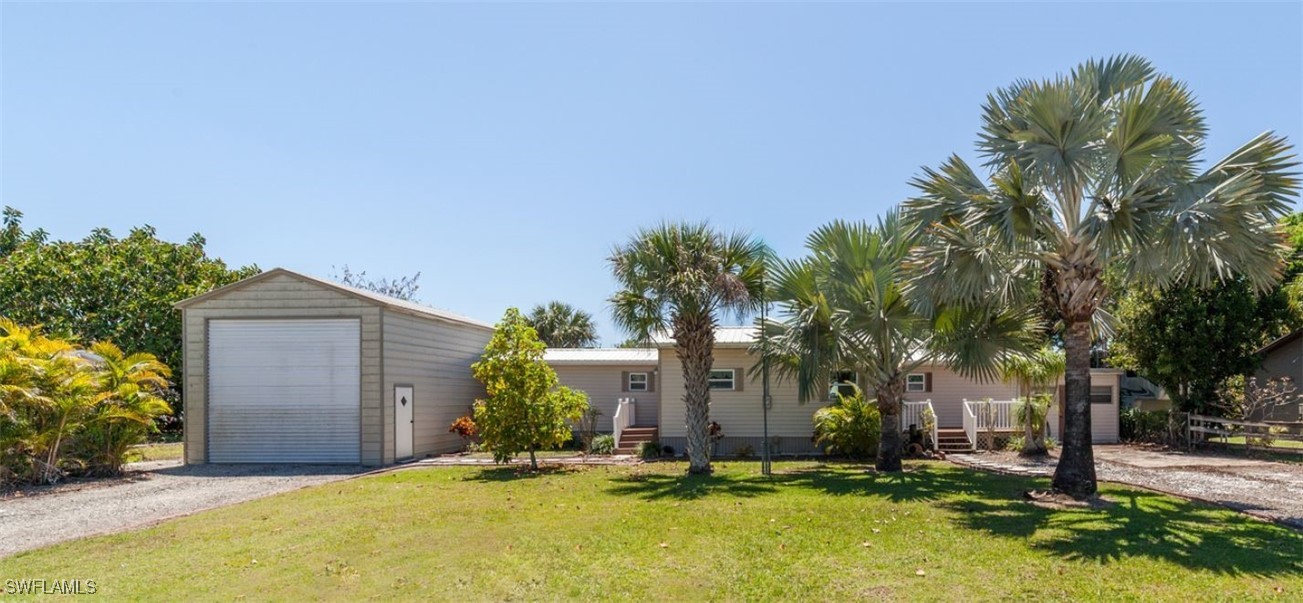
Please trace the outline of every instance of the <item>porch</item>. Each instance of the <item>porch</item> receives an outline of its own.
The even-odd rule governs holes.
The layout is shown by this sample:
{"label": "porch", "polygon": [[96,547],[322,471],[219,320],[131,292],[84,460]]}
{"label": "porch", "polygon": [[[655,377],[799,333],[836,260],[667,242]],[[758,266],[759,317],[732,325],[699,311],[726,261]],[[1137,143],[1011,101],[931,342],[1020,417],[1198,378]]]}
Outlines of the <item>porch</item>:
{"label": "porch", "polygon": [[902,406],[900,429],[908,436],[912,427],[926,431],[936,449],[943,452],[968,452],[980,449],[990,449],[1002,446],[1007,439],[1019,433],[1014,414],[1015,400],[962,400],[962,425],[951,425],[941,426],[932,399],[920,401],[905,401]]}

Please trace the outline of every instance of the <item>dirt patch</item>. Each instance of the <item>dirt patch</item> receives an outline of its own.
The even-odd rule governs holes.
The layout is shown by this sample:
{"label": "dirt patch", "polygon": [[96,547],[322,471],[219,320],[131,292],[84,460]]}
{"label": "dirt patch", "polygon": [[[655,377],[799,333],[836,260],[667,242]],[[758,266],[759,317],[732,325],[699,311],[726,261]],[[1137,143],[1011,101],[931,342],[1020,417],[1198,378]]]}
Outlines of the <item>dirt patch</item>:
{"label": "dirt patch", "polygon": [[1083,500],[1078,500],[1064,494],[1048,491],[1031,490],[1024,493],[1023,497],[1034,506],[1050,509],[1084,509],[1101,510],[1114,507],[1117,503],[1104,497],[1096,496]]}

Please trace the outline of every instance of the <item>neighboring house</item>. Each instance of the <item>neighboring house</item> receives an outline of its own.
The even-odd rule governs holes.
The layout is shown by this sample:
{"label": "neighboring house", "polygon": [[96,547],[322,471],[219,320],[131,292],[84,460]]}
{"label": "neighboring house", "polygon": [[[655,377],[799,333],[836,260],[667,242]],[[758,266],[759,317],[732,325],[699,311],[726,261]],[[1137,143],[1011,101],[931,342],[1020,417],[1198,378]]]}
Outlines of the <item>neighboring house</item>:
{"label": "neighboring house", "polygon": [[482,385],[472,377],[470,365],[480,357],[493,332],[493,326],[414,303],[277,268],[176,304],[183,316],[184,408],[184,456],[186,463],[339,463],[380,465],[427,454],[454,451],[464,444],[447,427],[455,418],[467,414],[475,398],[484,396]]}
{"label": "neighboring house", "polygon": [[660,394],[658,384],[658,355],[656,349],[622,348],[581,348],[575,349],[551,348],[545,351],[545,360],[554,368],[562,385],[581,390],[587,394],[591,406],[599,410],[598,431],[609,433],[613,431],[613,423],[619,399],[631,400],[628,406],[633,412],[633,426],[656,427],[660,413]]}
{"label": "neighboring house", "polygon": [[[561,384],[586,390],[592,403],[602,408],[606,417],[619,398],[636,398],[638,426],[655,427],[658,440],[681,454],[685,441],[684,382],[681,365],[668,338],[656,338],[654,348],[635,350],[549,350],[545,358],[557,369]],[[717,330],[711,397],[711,419],[719,423],[725,436],[718,444],[717,453],[725,456],[745,447],[758,452],[763,444],[762,383],[752,370],[758,359],[748,351],[755,342],[754,327],[722,327]],[[1018,394],[1013,383],[985,383],[962,377],[944,366],[928,365],[907,376],[907,401],[931,401],[940,430],[955,436],[964,434],[965,399],[973,401],[989,398],[999,401],[1011,400]],[[812,441],[814,411],[828,403],[826,399],[800,404],[796,384],[771,378],[772,405],[769,414],[769,432],[777,452],[786,454],[819,452]],[[1121,370],[1093,369],[1092,429],[1096,443],[1118,442],[1118,388]],[[654,384],[658,415],[648,417],[641,395],[627,390],[628,375],[637,370],[647,371]],[[1051,433],[1058,433],[1057,410],[1050,419]],[[602,421],[602,430],[612,429],[611,422]],[[839,377],[855,379],[850,373]],[[627,359],[637,357],[638,364]]]}
{"label": "neighboring house", "polygon": [[1257,352],[1262,358],[1261,367],[1255,376],[1261,385],[1267,381],[1289,379],[1296,389],[1292,401],[1275,407],[1261,419],[1279,421],[1303,421],[1303,406],[1299,403],[1303,395],[1303,386],[1303,330],[1297,330],[1266,345]]}

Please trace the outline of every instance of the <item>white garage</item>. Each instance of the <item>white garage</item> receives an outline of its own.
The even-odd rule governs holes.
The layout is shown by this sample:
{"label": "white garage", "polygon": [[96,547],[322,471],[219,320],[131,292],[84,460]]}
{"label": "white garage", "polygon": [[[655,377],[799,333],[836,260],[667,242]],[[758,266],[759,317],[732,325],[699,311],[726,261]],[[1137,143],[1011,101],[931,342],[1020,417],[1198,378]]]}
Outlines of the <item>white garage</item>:
{"label": "white garage", "polygon": [[213,319],[208,324],[208,346],[209,462],[272,462],[361,463],[361,327],[358,319]]}
{"label": "white garage", "polygon": [[183,400],[186,463],[316,463],[377,465],[458,449],[463,443],[446,429],[454,419],[468,413],[475,399],[483,396],[482,386],[471,376],[470,365],[478,359],[492,334],[493,326],[405,300],[395,299],[283,269],[275,269],[179,303],[183,319]]}

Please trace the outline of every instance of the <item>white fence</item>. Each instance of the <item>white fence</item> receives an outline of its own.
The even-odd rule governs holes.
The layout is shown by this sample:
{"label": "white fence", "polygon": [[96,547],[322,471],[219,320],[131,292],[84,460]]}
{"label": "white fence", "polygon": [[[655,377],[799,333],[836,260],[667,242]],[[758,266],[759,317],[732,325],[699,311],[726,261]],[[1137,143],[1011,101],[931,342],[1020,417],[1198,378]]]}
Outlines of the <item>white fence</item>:
{"label": "white fence", "polygon": [[620,447],[620,443],[622,432],[630,426],[635,424],[635,412],[636,406],[635,399],[631,398],[618,398],[616,411],[613,417],[613,432],[616,449]]}
{"label": "white fence", "polygon": [[938,443],[938,427],[934,408],[930,399],[916,402],[906,401],[902,403],[901,423],[900,427],[903,432],[911,425],[915,425],[922,430],[926,425],[925,416],[931,416],[930,430],[928,434],[931,439],[930,445],[936,447]]}
{"label": "white fence", "polygon": [[1014,410],[1015,400],[983,400],[973,401],[963,399],[963,428],[971,444],[977,445],[979,434],[987,431],[1008,432],[1015,430]]}

